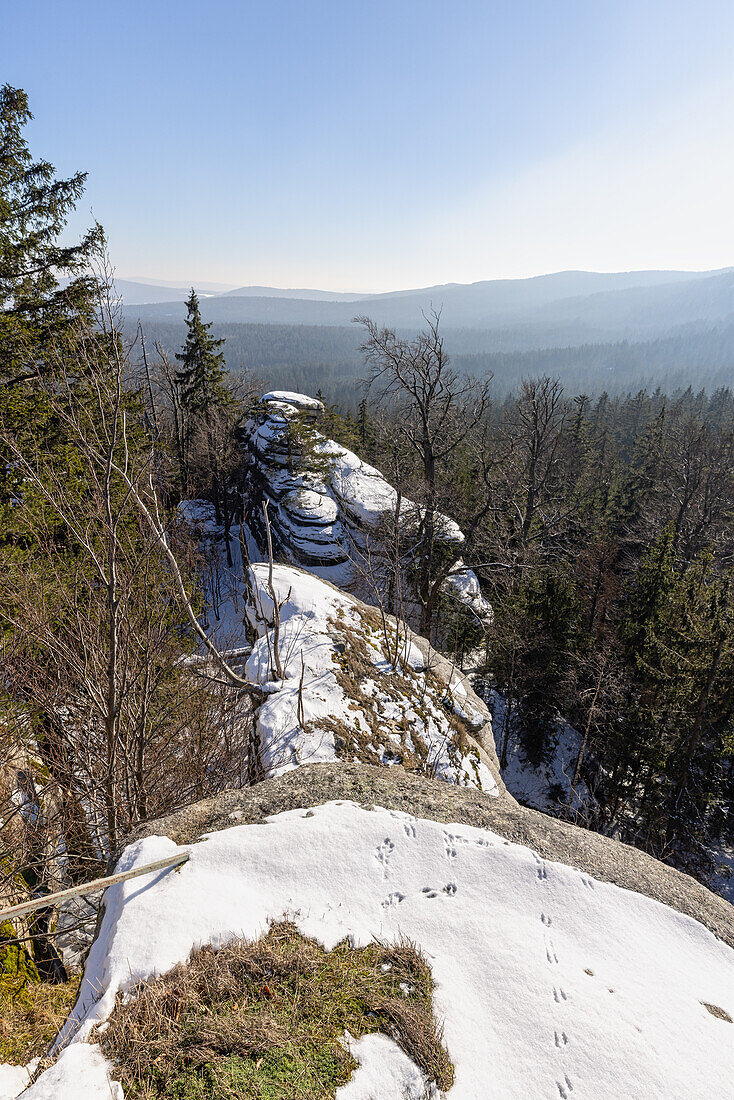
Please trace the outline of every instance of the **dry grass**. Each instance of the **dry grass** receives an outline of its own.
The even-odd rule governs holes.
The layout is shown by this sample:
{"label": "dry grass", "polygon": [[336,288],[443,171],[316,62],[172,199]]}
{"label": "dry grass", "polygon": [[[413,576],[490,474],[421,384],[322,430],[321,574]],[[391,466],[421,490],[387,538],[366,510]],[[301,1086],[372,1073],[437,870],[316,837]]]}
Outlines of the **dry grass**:
{"label": "dry grass", "polygon": [[274,923],[266,936],[252,944],[237,940],[215,952],[210,946],[195,950],[188,962],[159,979],[140,985],[128,1004],[119,999],[108,1027],[98,1037],[129,1097],[187,1100],[328,1100],[349,1078],[357,1065],[342,1043],[345,1030],[356,1037],[379,1030],[391,1036],[441,1090],[453,1083],[453,1069],[432,1009],[432,981],[429,966],[419,950],[408,941],[392,946],[373,944],[356,950],[343,943],[328,952],[300,934],[291,922]]}
{"label": "dry grass", "polygon": [[[429,776],[434,774],[437,760],[432,758],[428,745],[416,727],[416,723],[409,724],[405,715],[408,710],[414,711],[423,722],[443,720],[448,728],[444,750],[457,769],[457,776],[462,777],[462,760],[468,756],[480,760],[471,740],[471,727],[454,709],[445,683],[431,670],[419,673],[406,664],[384,676],[374,663],[375,654],[367,639],[369,633],[386,659],[376,613],[359,609],[361,628],[345,623],[341,617],[331,621],[334,631],[343,638],[344,648],[333,655],[335,678],[348,700],[348,707],[359,713],[367,728],[355,721],[353,725],[340,718],[320,718],[308,724],[307,729],[329,731],[334,737],[336,754],[339,758],[371,764],[384,764],[383,752],[389,753],[393,762],[401,764],[406,770]],[[377,682],[382,697],[395,703],[404,715],[401,719],[385,719],[379,711],[376,697],[365,689],[366,681]],[[388,736],[391,732],[399,735],[400,741]]]}
{"label": "dry grass", "polygon": [[65,1021],[74,1003],[80,982],[79,975],[62,984],[54,984],[5,975],[0,980],[0,1063],[5,1062],[17,1065],[25,1065],[34,1057],[43,1055]]}

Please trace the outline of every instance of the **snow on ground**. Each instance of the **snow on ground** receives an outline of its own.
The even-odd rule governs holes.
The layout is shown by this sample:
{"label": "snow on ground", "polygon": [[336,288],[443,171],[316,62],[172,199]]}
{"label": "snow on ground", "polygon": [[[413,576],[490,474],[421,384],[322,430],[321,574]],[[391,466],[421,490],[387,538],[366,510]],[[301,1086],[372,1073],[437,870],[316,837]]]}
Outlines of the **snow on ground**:
{"label": "snow on ground", "polygon": [[29,1069],[25,1067],[19,1067],[7,1064],[0,1064],[0,1100],[8,1100],[20,1094],[27,1085],[29,1081]]}
{"label": "snow on ground", "polygon": [[270,593],[268,565],[252,565],[253,599],[248,615],[259,636],[246,663],[245,676],[267,688],[269,695],[258,709],[257,720],[262,762],[269,777],[279,775],[302,764],[344,759],[386,765],[397,763],[443,780],[497,793],[496,782],[470,735],[483,725],[483,716],[470,708],[459,675],[450,688],[430,671],[420,650],[406,638],[398,641],[395,661],[395,628],[388,627],[387,641],[378,615],[318,578],[288,566],[273,566],[273,591],[280,608],[280,654],[285,678],[274,681],[273,599]]}
{"label": "snow on ground", "polygon": [[[124,1100],[124,1091],[120,1084],[111,1080],[107,1061],[98,1046],[74,1043],[62,1052],[55,1064],[43,1073],[34,1085],[21,1094],[24,1100]],[[7,1100],[17,1094],[10,1092]],[[6,1099],[0,1093],[0,1100]]]}
{"label": "snow on ground", "polygon": [[[558,723],[554,736],[554,745],[548,760],[536,766],[527,760],[512,724],[510,716],[510,732],[506,767],[502,769],[502,777],[509,792],[522,804],[547,813],[558,814],[560,804],[554,796],[554,791],[561,795],[563,806],[567,801],[581,741],[581,734],[573,727],[562,721]],[[492,714],[492,720],[497,756],[501,760],[507,712],[505,696],[495,690],[490,690],[484,698]],[[582,811],[592,797],[585,783],[581,780],[576,787],[573,808],[577,811]]]}
{"label": "snow on ground", "polygon": [[214,506],[208,500],[193,499],[180,501],[178,512],[182,520],[189,525],[199,539],[204,559],[204,567],[201,577],[206,603],[206,614],[203,623],[213,641],[223,649],[230,650],[242,644],[245,607],[243,597],[244,577],[240,539],[242,532],[249,561],[258,562],[262,557],[256,542],[246,524],[235,524],[231,525],[229,546],[232,565],[227,564],[224,526],[216,524]]}
{"label": "snow on ground", "polygon": [[718,870],[713,879],[712,888],[726,900],[734,905],[734,847],[722,842],[718,847],[712,849],[711,854],[718,865]]}
{"label": "snow on ground", "polygon": [[[367,810],[349,801],[275,814],[267,823],[231,827],[190,846],[190,861],[176,871],[161,872],[108,888],[100,933],[90,952],[79,999],[63,1040],[79,1041],[112,1010],[117,992],[185,960],[196,944],[220,945],[232,936],[260,937],[270,921],[287,916],[329,950],[347,936],[355,946],[407,936],[419,944],[433,968],[436,1012],[445,1020],[445,1040],[457,1074],[448,1100],[675,1100],[731,1097],[734,1077],[734,1025],[706,1010],[706,1003],[734,1017],[734,953],[697,922],[645,897],[599,881],[482,829],[437,823],[382,809]],[[110,1100],[109,1088],[98,1081],[99,1053],[95,1045],[83,1044],[70,1050],[26,1095],[27,1100]],[[363,1065],[343,1092],[342,1100],[385,1100],[395,1094],[396,1057],[375,1057],[375,1039],[361,1045]],[[169,838],[149,837],[126,849],[116,869],[124,870],[178,851]],[[86,1072],[84,1091],[77,1084]]]}
{"label": "snow on ground", "polygon": [[437,1088],[431,1085],[419,1068],[392,1039],[380,1033],[364,1035],[359,1041],[348,1036],[348,1048],[355,1059],[359,1062],[359,1066],[348,1083],[337,1091],[335,1100],[422,1100],[439,1095]]}

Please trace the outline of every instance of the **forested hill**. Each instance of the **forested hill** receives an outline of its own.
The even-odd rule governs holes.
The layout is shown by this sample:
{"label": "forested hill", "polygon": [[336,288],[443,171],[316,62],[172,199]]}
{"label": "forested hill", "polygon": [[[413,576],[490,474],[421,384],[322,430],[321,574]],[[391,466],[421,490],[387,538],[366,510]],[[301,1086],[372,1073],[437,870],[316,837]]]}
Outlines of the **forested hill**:
{"label": "forested hill", "polygon": [[[265,288],[243,288],[238,292],[212,296],[202,303],[202,313],[207,322],[311,324],[337,326],[348,324],[356,313],[369,315],[379,323],[403,329],[419,326],[422,313],[440,309],[444,328],[470,328],[488,332],[500,329],[526,327],[536,331],[534,346],[645,339],[667,335],[678,326],[691,323],[722,321],[734,315],[734,277],[730,269],[714,272],[635,272],[612,274],[585,272],[562,272],[530,279],[485,281],[471,284],[447,284],[421,289],[335,300],[314,297],[315,291],[288,292]],[[138,307],[142,318],[161,321],[183,318],[184,309],[170,300]],[[554,331],[563,335],[560,340],[548,338]]]}
{"label": "forested hill", "polygon": [[[691,387],[711,391],[734,384],[734,323],[696,328],[692,326],[665,338],[641,342],[624,341],[567,346],[527,347],[518,328],[488,333],[467,329],[445,329],[446,347],[459,371],[480,375],[490,370],[494,375],[493,392],[499,400],[517,388],[523,378],[547,374],[559,377],[568,391],[615,394],[660,387],[666,394]],[[346,409],[355,409],[362,395],[358,380],[365,370],[359,348],[361,336],[356,326],[285,325],[217,323],[212,332],[227,340],[223,348],[228,368],[236,374],[247,368],[267,387],[287,388],[314,393],[320,389],[326,399]],[[143,326],[148,346],[158,341],[171,355],[182,346],[186,332],[184,321],[144,320]],[[129,311],[128,330],[134,334],[136,311]]]}

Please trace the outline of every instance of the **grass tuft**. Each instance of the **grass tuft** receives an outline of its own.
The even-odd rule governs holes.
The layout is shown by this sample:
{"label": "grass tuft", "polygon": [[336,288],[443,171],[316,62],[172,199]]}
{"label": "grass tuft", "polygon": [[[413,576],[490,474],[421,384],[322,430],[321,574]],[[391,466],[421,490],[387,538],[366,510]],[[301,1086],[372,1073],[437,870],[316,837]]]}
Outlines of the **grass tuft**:
{"label": "grass tuft", "polygon": [[188,961],[163,976],[135,987],[133,999],[119,998],[107,1028],[96,1036],[129,1097],[180,1100],[328,1100],[349,1079],[357,1064],[343,1043],[345,1031],[356,1037],[379,1030],[391,1036],[442,1091],[453,1084],[453,1067],[443,1043],[442,1029],[433,1015],[431,970],[417,946],[407,941],[391,946],[376,943],[354,950],[345,941],[329,951],[302,935],[291,922],[278,922],[257,942],[234,941],[216,951],[207,946],[194,951]]}

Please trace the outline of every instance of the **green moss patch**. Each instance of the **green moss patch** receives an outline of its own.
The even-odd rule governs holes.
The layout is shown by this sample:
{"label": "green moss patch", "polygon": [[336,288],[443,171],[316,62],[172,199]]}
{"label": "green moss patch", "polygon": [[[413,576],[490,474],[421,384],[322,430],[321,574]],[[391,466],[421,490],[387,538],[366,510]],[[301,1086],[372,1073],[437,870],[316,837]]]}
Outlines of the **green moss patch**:
{"label": "green moss patch", "polygon": [[[28,953],[16,944],[6,944],[0,953],[0,1061],[23,1066],[34,1057],[43,1055],[68,1016],[76,997],[80,980],[79,975],[64,983],[56,984],[40,981],[35,967]],[[6,933],[6,926],[0,926],[0,932]],[[9,925],[11,935],[6,938],[16,935]]]}
{"label": "green moss patch", "polygon": [[451,1087],[454,1072],[432,1006],[432,980],[429,966],[416,946],[406,941],[393,946],[374,944],[354,950],[345,941],[329,951],[304,936],[289,922],[274,923],[266,936],[255,942],[234,941],[217,951],[207,947],[195,950],[189,960],[161,978],[139,985],[126,1004],[120,997],[107,1027],[97,1036],[128,1097],[185,1100],[326,1100],[348,1081],[357,1064],[342,1042],[346,1031],[356,1038],[376,1030],[390,1035],[442,1091]]}

